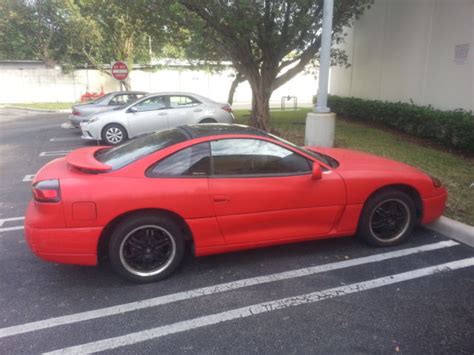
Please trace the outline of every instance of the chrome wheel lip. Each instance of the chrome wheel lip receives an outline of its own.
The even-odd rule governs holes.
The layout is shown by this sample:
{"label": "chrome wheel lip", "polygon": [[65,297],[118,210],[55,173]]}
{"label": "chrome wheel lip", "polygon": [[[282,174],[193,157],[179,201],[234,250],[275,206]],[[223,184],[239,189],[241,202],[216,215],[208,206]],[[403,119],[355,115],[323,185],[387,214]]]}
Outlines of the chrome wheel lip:
{"label": "chrome wheel lip", "polygon": [[106,139],[109,143],[115,144],[120,143],[123,139],[124,134],[123,134],[122,130],[116,127],[111,127],[107,129],[105,133]]}
{"label": "chrome wheel lip", "polygon": [[[160,226],[156,225],[143,225],[134,229],[128,233],[122,241],[119,248],[119,254],[120,260],[123,266],[127,271],[136,276],[143,277],[149,277],[157,275],[161,273],[168,268],[173,261],[176,255],[176,244],[170,232],[169,232],[164,228]],[[148,228],[155,229],[159,230],[165,234],[168,238],[170,242],[171,246],[171,253],[168,259],[165,264],[161,266],[154,270],[147,272],[138,270],[134,268],[128,263],[124,254],[124,247],[127,240],[134,234],[138,231]]]}
{"label": "chrome wheel lip", "polygon": [[[381,202],[375,206],[372,211],[370,216],[369,223],[369,229],[372,236],[379,241],[383,243],[391,242],[395,241],[403,236],[408,229],[411,222],[412,215],[411,217],[410,209],[406,202],[400,199],[394,198],[390,198],[392,199],[387,199]],[[400,204],[403,208],[406,214],[406,218],[403,227],[395,236],[388,238],[382,238],[377,235],[373,228],[373,218],[375,213],[378,208],[384,204],[389,202],[395,202]]]}

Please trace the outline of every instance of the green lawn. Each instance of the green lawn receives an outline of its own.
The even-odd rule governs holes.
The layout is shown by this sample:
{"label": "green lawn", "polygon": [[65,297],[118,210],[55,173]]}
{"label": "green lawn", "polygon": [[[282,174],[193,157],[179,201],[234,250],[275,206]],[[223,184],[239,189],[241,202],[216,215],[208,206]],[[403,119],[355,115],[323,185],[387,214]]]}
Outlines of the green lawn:
{"label": "green lawn", "polygon": [[50,102],[46,103],[25,103],[9,104],[5,104],[6,106],[10,106],[21,107],[37,109],[54,110],[66,109],[70,109],[71,107],[74,103],[70,102]]}
{"label": "green lawn", "polygon": [[[441,179],[448,190],[449,196],[447,207],[445,214],[449,217],[474,226],[474,188],[469,188],[474,181],[474,158],[463,157],[458,154],[449,152],[441,148],[434,148],[425,142],[406,135],[384,129],[376,128],[364,123],[352,122],[339,118],[336,122],[336,146],[364,151],[394,159],[420,168]],[[284,138],[301,145],[304,141],[304,131],[305,117],[309,109],[305,109],[297,111],[272,112],[272,124],[277,133]],[[235,110],[236,118],[239,123],[247,124],[249,110]]]}

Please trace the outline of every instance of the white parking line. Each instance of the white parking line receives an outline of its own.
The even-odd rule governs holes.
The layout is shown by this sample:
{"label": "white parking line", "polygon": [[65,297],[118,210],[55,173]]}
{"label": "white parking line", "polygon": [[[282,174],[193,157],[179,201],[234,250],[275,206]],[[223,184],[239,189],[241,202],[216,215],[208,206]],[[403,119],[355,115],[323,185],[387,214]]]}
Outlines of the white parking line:
{"label": "white parking line", "polygon": [[129,334],[53,351],[45,354],[77,354],[90,353],[110,350],[169,335],[192,330],[233,320],[251,317],[256,315],[313,303],[324,300],[386,286],[395,284],[428,276],[435,274],[464,268],[474,266],[474,257],[469,258],[432,266],[361,282],[306,294],[271,301],[200,317]]}
{"label": "white parking line", "polygon": [[54,142],[72,141],[80,141],[81,139],[81,137],[56,137],[49,139],[49,141]]}
{"label": "white parking line", "polygon": [[10,218],[0,219],[0,227],[2,227],[4,223],[8,222],[24,220],[25,217],[14,217]]}
{"label": "white parking line", "polygon": [[72,151],[70,150],[63,150],[61,151],[56,151],[42,152],[38,155],[41,157],[58,156],[63,156]]}
{"label": "white parking line", "polygon": [[177,293],[129,303],[58,317],[48,319],[4,328],[0,328],[0,338],[31,332],[43,329],[95,319],[158,306],[195,298],[224,292],[252,286],[311,275],[319,273],[371,263],[406,256],[413,254],[455,246],[460,244],[450,240],[410,248],[353,259],[283,272],[234,281]]}
{"label": "white parking line", "polygon": [[30,175],[25,175],[25,176],[22,181],[24,182],[28,182],[33,181],[33,180],[35,176],[35,174],[28,174]]}
{"label": "white parking line", "polygon": [[14,227],[10,227],[0,228],[0,233],[5,232],[19,230],[23,230],[24,228],[24,226],[16,226]]}
{"label": "white parking line", "polygon": [[68,129],[72,129],[74,128],[71,123],[67,122],[61,124],[61,128]]}
{"label": "white parking line", "polygon": [[3,227],[4,224],[10,222],[23,221],[24,219],[24,217],[12,217],[14,218],[10,218],[0,219],[0,233],[3,232],[13,231],[16,230],[20,230],[24,228],[23,225],[19,226],[7,227]]}

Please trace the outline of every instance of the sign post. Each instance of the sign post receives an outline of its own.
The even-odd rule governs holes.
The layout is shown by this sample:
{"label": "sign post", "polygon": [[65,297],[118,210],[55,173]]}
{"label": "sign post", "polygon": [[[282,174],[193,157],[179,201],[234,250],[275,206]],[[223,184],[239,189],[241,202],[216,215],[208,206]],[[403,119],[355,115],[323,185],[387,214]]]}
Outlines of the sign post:
{"label": "sign post", "polygon": [[126,63],[122,61],[117,61],[112,64],[111,69],[111,73],[114,78],[119,81],[120,81],[121,87],[122,88],[123,81],[125,81],[128,77],[129,71],[128,67]]}

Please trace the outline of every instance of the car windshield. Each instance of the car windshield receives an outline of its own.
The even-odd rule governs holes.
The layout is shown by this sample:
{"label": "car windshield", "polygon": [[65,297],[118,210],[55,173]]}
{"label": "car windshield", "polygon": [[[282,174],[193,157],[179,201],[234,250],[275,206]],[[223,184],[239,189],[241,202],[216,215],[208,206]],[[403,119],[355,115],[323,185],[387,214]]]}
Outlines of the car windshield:
{"label": "car windshield", "polygon": [[95,154],[95,158],[99,161],[112,167],[112,170],[116,170],[125,166],[145,156],[173,145],[187,140],[187,136],[179,129],[172,129],[168,130],[160,131],[140,136],[122,145],[109,149],[100,150]]}
{"label": "car windshield", "polygon": [[339,162],[335,159],[327,155],[310,150],[292,143],[272,134],[269,134],[271,137],[292,147],[299,151],[311,156],[329,166],[333,168],[337,168],[339,166]]}

